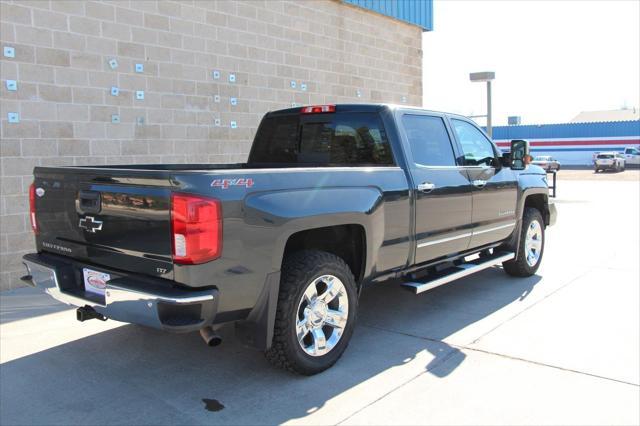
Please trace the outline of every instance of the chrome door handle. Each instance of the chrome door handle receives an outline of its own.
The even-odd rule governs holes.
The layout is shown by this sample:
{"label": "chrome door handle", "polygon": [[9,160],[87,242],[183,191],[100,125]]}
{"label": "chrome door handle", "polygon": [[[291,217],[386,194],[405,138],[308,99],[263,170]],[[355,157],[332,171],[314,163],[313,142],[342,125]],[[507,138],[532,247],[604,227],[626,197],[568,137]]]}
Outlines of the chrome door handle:
{"label": "chrome door handle", "polygon": [[485,186],[487,182],[486,180],[482,180],[478,179],[479,180],[475,180],[471,183],[475,186],[479,188],[481,188]]}
{"label": "chrome door handle", "polygon": [[425,182],[418,185],[418,190],[425,193],[431,192],[434,188],[435,190],[435,184],[429,182]]}

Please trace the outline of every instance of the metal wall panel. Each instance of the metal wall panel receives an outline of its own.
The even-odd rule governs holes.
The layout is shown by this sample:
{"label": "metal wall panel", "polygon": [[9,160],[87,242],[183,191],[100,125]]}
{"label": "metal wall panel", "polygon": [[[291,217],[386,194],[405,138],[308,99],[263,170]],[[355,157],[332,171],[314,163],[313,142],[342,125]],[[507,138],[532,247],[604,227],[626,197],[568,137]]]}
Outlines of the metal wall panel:
{"label": "metal wall panel", "polygon": [[433,30],[433,0],[343,0],[344,2],[380,13],[394,18],[403,21],[419,26],[425,31],[429,31]]}
{"label": "metal wall panel", "polygon": [[567,123],[563,124],[525,125],[515,126],[501,126],[493,127],[493,139],[499,140],[514,139],[567,138],[633,136],[638,136],[640,133],[640,121],[622,121],[620,122]]}

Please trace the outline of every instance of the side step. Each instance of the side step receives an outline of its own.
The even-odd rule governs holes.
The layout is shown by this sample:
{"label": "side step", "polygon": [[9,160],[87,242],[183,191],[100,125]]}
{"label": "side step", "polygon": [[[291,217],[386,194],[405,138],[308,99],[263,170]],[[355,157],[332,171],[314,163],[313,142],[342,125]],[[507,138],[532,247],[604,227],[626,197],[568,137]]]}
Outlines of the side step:
{"label": "side step", "polygon": [[417,281],[404,282],[402,285],[414,290],[415,295],[458,279],[502,263],[515,258],[515,253],[511,252],[503,252],[495,254],[491,257],[479,258],[467,263],[448,269],[437,275],[428,277],[428,280],[423,282]]}

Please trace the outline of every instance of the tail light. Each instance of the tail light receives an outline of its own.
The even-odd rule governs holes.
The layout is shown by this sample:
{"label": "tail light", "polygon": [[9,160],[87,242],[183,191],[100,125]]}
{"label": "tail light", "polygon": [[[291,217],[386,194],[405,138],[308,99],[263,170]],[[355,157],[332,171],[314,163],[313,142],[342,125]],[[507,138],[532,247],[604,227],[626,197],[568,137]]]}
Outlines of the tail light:
{"label": "tail light", "polygon": [[331,113],[335,112],[335,105],[318,105],[314,106],[310,106],[304,107],[301,109],[301,113],[304,114],[325,113]]}
{"label": "tail light", "polygon": [[29,213],[30,221],[33,232],[37,235],[39,230],[38,231],[38,226],[36,216],[35,202],[36,198],[36,192],[35,185],[36,184],[32,183],[29,188]]}
{"label": "tail light", "polygon": [[198,264],[207,262],[219,257],[222,250],[222,212],[220,200],[187,194],[174,193],[171,197],[172,247],[174,263],[183,264]]}

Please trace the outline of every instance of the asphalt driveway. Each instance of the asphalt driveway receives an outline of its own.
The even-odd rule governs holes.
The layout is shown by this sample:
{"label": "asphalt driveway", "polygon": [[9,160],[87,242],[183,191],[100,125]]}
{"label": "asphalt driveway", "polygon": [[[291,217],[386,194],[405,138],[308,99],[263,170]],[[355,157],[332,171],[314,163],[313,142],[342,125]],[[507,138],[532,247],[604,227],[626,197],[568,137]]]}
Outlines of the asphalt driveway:
{"label": "asphalt driveway", "polygon": [[563,180],[560,174],[557,203],[560,222],[547,233],[547,247],[539,274],[527,279],[511,279],[498,267],[416,296],[391,283],[367,289],[361,298],[359,324],[347,352],[333,369],[313,377],[300,377],[272,368],[260,353],[244,348],[233,338],[233,328],[223,330],[224,344],[214,349],[206,347],[198,334],[173,335],[112,321],[77,323],[73,311],[31,288],[0,293],[0,424],[262,424],[285,423],[328,424],[640,424],[640,267],[640,182],[636,180]]}

